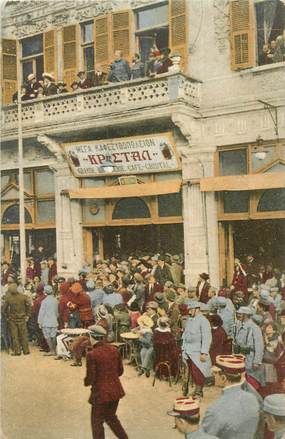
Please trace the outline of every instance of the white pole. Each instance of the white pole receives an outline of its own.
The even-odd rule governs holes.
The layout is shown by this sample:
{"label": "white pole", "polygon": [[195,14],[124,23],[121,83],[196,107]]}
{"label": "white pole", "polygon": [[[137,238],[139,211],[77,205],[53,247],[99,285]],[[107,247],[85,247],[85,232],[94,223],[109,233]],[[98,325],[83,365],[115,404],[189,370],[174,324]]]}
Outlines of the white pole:
{"label": "white pole", "polygon": [[[24,180],[23,157],[23,148],[22,125],[22,112],[21,89],[21,67],[19,57],[17,55],[17,84],[18,94],[17,98],[18,106],[18,156],[19,178],[19,220],[20,242],[20,268],[22,283],[24,286],[26,278],[26,251],[25,228],[25,218],[24,195]],[[17,54],[19,55],[19,47],[17,41]]]}

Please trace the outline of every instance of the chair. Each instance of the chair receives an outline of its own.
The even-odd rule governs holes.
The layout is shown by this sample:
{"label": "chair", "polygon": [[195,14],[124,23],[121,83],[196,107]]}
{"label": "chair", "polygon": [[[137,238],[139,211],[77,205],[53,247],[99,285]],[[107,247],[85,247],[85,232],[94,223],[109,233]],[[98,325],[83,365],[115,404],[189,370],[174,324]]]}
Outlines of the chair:
{"label": "chair", "polygon": [[[162,367],[166,367],[168,372],[168,380],[170,388],[172,386],[171,379],[171,367],[169,361],[163,361],[161,362],[160,362],[156,365],[154,373],[154,377],[152,385],[153,387],[155,384],[156,378],[158,374],[161,370]],[[160,380],[160,377],[159,378]]]}

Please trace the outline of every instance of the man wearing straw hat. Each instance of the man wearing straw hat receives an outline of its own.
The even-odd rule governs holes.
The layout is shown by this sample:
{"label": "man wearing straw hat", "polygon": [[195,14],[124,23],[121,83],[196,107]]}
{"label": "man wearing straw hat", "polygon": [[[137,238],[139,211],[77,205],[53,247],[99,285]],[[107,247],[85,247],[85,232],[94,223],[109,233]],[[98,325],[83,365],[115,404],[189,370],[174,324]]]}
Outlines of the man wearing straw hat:
{"label": "man wearing straw hat", "polygon": [[199,428],[200,414],[200,403],[198,399],[194,398],[181,397],[174,400],[173,410],[167,412],[168,415],[175,417],[175,428],[177,428],[180,433],[184,434],[186,439],[218,439],[217,436],[210,435]]}
{"label": "man wearing straw hat", "polygon": [[43,72],[42,77],[44,81],[43,92],[44,96],[47,96],[56,95],[58,90],[56,84],[53,82],[55,81],[53,76],[49,73],[44,73]]}
{"label": "man wearing straw hat", "polygon": [[243,355],[220,355],[216,357],[216,365],[212,368],[215,380],[215,386],[223,388],[223,392],[222,396],[209,406],[202,421],[202,427],[207,433],[216,435],[221,439],[254,439],[260,416],[260,410],[258,402],[255,396],[251,393],[242,389],[242,378],[245,371],[245,360]]}
{"label": "man wearing straw hat", "polygon": [[203,388],[206,377],[211,377],[211,361],[209,351],[212,340],[211,329],[208,319],[202,315],[200,311],[201,303],[193,300],[188,303],[190,317],[187,323],[182,337],[183,341],[182,350],[183,359],[186,360],[195,386],[193,396],[203,397]]}
{"label": "man wearing straw hat", "polygon": [[123,373],[123,365],[119,350],[105,341],[105,332],[101,328],[94,325],[92,329],[92,337],[98,340],[94,346],[92,351],[87,353],[86,362],[86,376],[84,380],[85,386],[91,386],[91,394],[88,402],[92,405],[91,414],[91,422],[93,439],[105,439],[104,426],[104,422],[106,422],[115,436],[121,439],[128,439],[127,434],[123,428],[116,414],[119,403],[119,401],[125,394],[119,378]]}

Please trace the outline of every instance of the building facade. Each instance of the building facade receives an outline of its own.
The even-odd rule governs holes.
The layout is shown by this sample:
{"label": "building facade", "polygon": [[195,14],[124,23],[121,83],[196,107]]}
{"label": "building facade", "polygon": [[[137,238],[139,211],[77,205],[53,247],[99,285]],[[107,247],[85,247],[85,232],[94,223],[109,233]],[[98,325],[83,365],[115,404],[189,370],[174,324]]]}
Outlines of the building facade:
{"label": "building facade", "polygon": [[[284,34],[285,6],[283,1],[219,0],[179,0],[159,1],[137,0],[115,1],[78,0],[58,2],[35,1],[9,2],[4,10],[2,25],[2,94],[4,104],[2,130],[2,257],[9,260],[18,249],[19,237],[18,179],[17,170],[18,108],[11,100],[16,90],[17,78],[24,82],[28,74],[34,73],[39,80],[44,70],[53,74],[56,80],[64,80],[69,88],[81,69],[91,78],[97,68],[107,71],[116,50],[121,50],[129,62],[137,51],[145,62],[153,43],[160,49],[169,47],[173,56],[173,65],[167,73],[24,102],[22,106],[22,121],[24,145],[26,238],[28,250],[42,242],[51,254],[56,253],[60,273],[67,275],[78,272],[84,262],[116,254],[127,255],[138,251],[184,253],[186,283],[193,284],[201,271],[209,272],[212,285],[230,284],[235,257],[244,258],[246,254],[263,255],[277,266],[284,267],[285,201],[285,131]],[[283,58],[264,60],[263,45],[278,41]]]}

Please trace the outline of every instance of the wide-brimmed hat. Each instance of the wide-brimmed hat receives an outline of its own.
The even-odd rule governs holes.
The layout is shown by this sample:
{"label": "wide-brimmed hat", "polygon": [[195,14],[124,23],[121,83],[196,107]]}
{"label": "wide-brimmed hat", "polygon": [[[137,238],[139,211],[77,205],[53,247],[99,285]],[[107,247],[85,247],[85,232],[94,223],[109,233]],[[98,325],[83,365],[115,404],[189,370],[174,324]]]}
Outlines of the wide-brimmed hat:
{"label": "wide-brimmed hat", "polygon": [[101,318],[106,318],[108,314],[108,312],[105,306],[103,305],[98,305],[100,306],[96,307],[96,315]]}
{"label": "wide-brimmed hat", "polygon": [[175,399],[173,407],[173,410],[167,412],[168,415],[178,417],[182,416],[183,417],[188,417],[195,416],[199,415],[200,409],[200,404],[199,399],[197,399],[192,397],[186,398],[188,397],[180,397]]}
{"label": "wide-brimmed hat", "polygon": [[27,80],[30,81],[37,78],[35,76],[32,72],[31,75],[30,73],[27,77]]}
{"label": "wide-brimmed hat", "polygon": [[137,320],[138,325],[140,326],[144,326],[150,328],[152,328],[154,324],[153,320],[149,317],[146,315],[141,315]]}
{"label": "wide-brimmed hat", "polygon": [[203,272],[204,273],[199,274],[199,278],[200,277],[205,280],[208,280],[209,279],[209,275],[208,274]]}
{"label": "wide-brimmed hat", "polygon": [[75,282],[70,288],[70,290],[71,292],[76,294],[82,292],[83,290],[81,284],[79,282]]}
{"label": "wide-brimmed hat", "polygon": [[45,79],[45,78],[48,79],[53,82],[55,81],[54,76],[49,73],[45,72],[42,74],[42,78]]}
{"label": "wide-brimmed hat", "polygon": [[245,371],[245,357],[242,355],[218,355],[216,358],[216,365],[220,368],[225,372],[231,374],[239,374]]}

